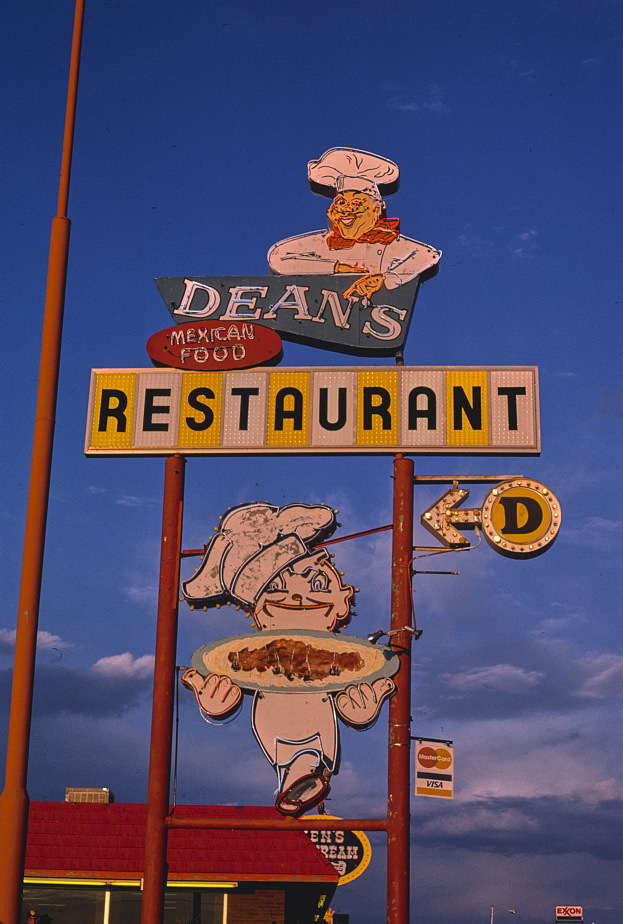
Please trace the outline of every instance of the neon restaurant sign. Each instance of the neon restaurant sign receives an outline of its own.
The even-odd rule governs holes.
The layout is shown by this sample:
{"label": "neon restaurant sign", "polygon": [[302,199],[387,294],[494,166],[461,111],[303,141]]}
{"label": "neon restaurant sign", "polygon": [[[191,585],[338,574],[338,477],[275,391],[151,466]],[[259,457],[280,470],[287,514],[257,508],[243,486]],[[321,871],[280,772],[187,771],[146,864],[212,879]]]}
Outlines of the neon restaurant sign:
{"label": "neon restaurant sign", "polygon": [[183,372],[176,370],[93,370],[85,450],[88,455],[230,454],[243,451],[261,454],[300,453],[536,454],[540,451],[537,370],[533,367],[451,368],[405,366],[392,368],[311,367],[233,372]]}

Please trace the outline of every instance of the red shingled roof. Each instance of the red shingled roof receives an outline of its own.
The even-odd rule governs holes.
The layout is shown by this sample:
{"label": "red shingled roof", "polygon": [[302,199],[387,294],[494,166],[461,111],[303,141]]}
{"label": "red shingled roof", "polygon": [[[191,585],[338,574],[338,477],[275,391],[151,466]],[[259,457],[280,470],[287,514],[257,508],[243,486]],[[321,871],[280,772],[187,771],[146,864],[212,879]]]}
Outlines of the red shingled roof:
{"label": "red shingled roof", "polygon": [[[26,878],[142,879],[146,805],[118,803],[102,804],[53,802],[32,802],[30,806],[25,872]],[[338,874],[331,864],[303,833],[284,831],[171,829],[168,836],[169,883],[176,880],[222,881],[337,882]],[[273,807],[246,807],[177,805],[174,813],[181,817],[281,818]]]}

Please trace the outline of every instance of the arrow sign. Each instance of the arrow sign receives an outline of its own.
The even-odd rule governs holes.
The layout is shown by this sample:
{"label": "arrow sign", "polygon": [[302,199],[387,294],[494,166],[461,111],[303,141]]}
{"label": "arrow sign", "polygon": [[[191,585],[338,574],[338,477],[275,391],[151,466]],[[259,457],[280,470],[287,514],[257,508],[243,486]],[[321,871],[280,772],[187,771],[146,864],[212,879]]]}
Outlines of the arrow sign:
{"label": "arrow sign", "polygon": [[421,515],[421,524],[444,545],[449,548],[456,548],[469,546],[470,542],[456,527],[473,528],[481,523],[481,509],[475,508],[457,509],[469,495],[469,490],[456,487],[452,487],[447,492]]}

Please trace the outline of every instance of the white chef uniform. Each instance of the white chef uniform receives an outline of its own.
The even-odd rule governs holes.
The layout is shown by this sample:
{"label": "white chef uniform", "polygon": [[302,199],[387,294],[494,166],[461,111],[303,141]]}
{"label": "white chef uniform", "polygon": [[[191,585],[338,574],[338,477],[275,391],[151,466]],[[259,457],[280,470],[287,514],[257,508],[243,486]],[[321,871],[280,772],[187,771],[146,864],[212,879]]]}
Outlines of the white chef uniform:
{"label": "white chef uniform", "polygon": [[[393,289],[409,281],[432,267],[439,261],[441,253],[431,246],[399,234],[393,234],[382,230],[377,234],[367,234],[377,240],[354,240],[350,246],[330,247],[332,230],[311,232],[286,239],[275,244],[268,253],[268,262],[272,272],[278,275],[335,274],[337,262],[364,266],[369,274],[383,273],[385,288]],[[395,188],[399,175],[398,167],[391,161],[373,154],[352,149],[334,148],[327,152],[317,161],[312,161],[307,165],[310,184],[331,190],[333,194],[351,190],[366,193],[381,202],[380,189]]]}

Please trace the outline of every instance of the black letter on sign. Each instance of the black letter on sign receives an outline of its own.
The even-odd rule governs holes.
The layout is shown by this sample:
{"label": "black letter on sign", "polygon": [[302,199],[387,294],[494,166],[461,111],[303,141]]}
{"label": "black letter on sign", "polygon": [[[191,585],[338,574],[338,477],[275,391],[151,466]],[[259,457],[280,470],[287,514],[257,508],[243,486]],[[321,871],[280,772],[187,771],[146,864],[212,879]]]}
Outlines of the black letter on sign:
{"label": "black letter on sign", "polygon": [[473,430],[478,430],[482,429],[482,419],[481,386],[472,386],[472,392],[473,404],[470,404],[466,394],[461,386],[453,386],[453,430],[463,430],[463,423],[462,412],[464,412]]}
{"label": "black letter on sign", "polygon": [[335,431],[342,429],[346,423],[347,409],[347,392],[346,388],[339,387],[338,392],[338,420],[331,422],[328,419],[328,388],[319,388],[319,422],[321,427],[326,430]]}
{"label": "black letter on sign", "polygon": [[[391,430],[391,417],[389,410],[391,399],[389,392],[385,389],[380,387],[364,386],[363,391],[363,430],[372,430],[372,418],[375,413],[382,417],[382,430]],[[373,398],[379,398],[379,402],[373,405]]]}
{"label": "black letter on sign", "polygon": [[[125,413],[128,402],[128,398],[125,392],[115,389],[102,389],[99,419],[98,424],[98,432],[106,432],[108,419],[110,417],[116,418],[117,423],[117,433],[125,433],[127,424]],[[116,406],[111,406],[111,401],[117,401]]]}
{"label": "black letter on sign", "polygon": [[[436,393],[431,389],[424,386],[420,386],[411,390],[408,397],[408,429],[413,430],[418,430],[418,418],[425,418],[427,421],[427,430],[437,430],[436,419]],[[425,395],[428,400],[426,408],[418,409],[418,396]]]}
{"label": "black letter on sign", "polygon": [[498,395],[507,397],[508,429],[516,431],[518,427],[517,400],[517,396],[522,395],[526,395],[526,388],[518,386],[514,387],[498,387]]}
{"label": "black letter on sign", "polygon": [[170,405],[163,405],[159,406],[154,404],[155,397],[170,397],[171,393],[171,389],[165,389],[147,388],[145,391],[142,432],[167,431],[169,427],[168,422],[154,422],[153,417],[159,414],[168,414],[170,411]]}
{"label": "black letter on sign", "polygon": [[200,431],[208,429],[212,424],[214,417],[213,410],[198,399],[202,397],[213,400],[215,397],[214,393],[210,388],[204,387],[199,387],[192,390],[188,396],[188,404],[195,410],[200,411],[203,415],[203,420],[198,421],[194,418],[190,417],[186,417],[186,423],[191,430]]}
{"label": "black letter on sign", "polygon": [[[499,502],[503,507],[505,515],[505,525],[501,531],[503,535],[512,534],[527,534],[533,532],[539,528],[543,520],[543,513],[540,505],[534,498],[526,497],[500,497]],[[518,518],[518,508],[521,506],[525,509],[527,516],[526,522],[520,528]]]}
{"label": "black letter on sign", "polygon": [[[283,430],[283,425],[286,418],[293,420],[293,430],[302,430],[303,424],[303,396],[299,389],[291,387],[287,387],[279,390],[276,396],[275,409],[275,424],[274,428],[277,432]],[[285,399],[289,397],[293,399],[293,407],[289,410],[285,410]]]}
{"label": "black letter on sign", "polygon": [[231,392],[233,396],[239,396],[241,399],[240,405],[239,430],[244,431],[248,430],[249,416],[249,402],[250,396],[259,396],[259,388],[255,387],[241,387],[239,388],[232,388]]}

